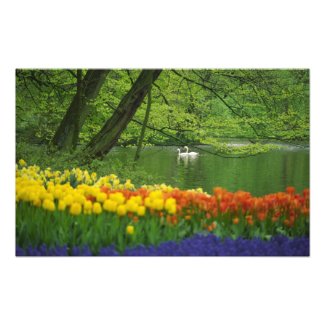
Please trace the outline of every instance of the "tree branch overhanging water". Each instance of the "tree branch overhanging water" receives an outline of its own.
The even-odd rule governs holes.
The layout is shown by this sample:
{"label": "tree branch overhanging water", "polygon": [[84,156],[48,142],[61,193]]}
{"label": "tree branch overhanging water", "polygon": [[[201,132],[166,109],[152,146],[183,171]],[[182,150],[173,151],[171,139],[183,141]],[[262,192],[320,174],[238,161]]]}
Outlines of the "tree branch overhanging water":
{"label": "tree branch overhanging water", "polygon": [[[222,158],[245,158],[249,157],[256,156],[262,153],[262,152],[257,153],[253,154],[245,155],[237,156],[239,155],[224,155],[220,153],[216,152],[213,152],[204,148],[203,148],[193,145],[190,146],[202,152],[204,152],[221,157]],[[148,124],[147,123],[146,128],[153,130],[162,134],[177,141],[179,144],[184,145],[189,145],[189,143],[179,138],[164,131],[165,127],[161,128],[163,129],[158,129]],[[131,121],[136,123],[142,126],[143,122],[140,121],[133,117]],[[107,102],[106,102],[110,109],[115,111],[116,109],[111,103]]]}

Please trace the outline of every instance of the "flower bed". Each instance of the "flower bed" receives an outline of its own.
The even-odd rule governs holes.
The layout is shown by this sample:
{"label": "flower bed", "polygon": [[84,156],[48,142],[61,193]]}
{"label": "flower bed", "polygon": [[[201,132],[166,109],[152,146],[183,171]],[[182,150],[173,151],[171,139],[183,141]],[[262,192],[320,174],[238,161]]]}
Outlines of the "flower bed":
{"label": "flower bed", "polygon": [[[301,194],[296,193],[294,187],[288,187],[285,192],[270,194],[260,197],[253,197],[249,192],[239,191],[233,193],[219,187],[214,189],[213,196],[199,190],[182,190],[165,185],[143,186],[137,190],[129,179],[122,184],[115,174],[99,178],[95,173],[90,174],[77,168],[64,171],[41,170],[38,166],[27,166],[22,159],[16,169],[16,244],[25,252],[31,247],[39,247],[37,251],[46,247],[70,247],[88,247],[90,254],[99,255],[103,247],[114,247],[119,254],[126,254],[133,249],[140,249],[140,245],[147,247],[157,247],[161,244],[180,242],[190,246],[191,240],[199,240],[194,234],[202,234],[204,241],[211,237],[206,234],[212,234],[214,238],[244,238],[246,246],[259,238],[273,241],[272,236],[309,237],[309,190],[305,189]],[[205,255],[200,249],[200,255]]]}
{"label": "flower bed", "polygon": [[[157,246],[150,245],[148,247],[141,245],[131,248],[126,248],[122,255],[120,254],[113,245],[108,247],[100,248],[98,256],[309,256],[309,237],[304,237],[291,239],[284,236],[274,236],[268,241],[262,240],[258,238],[247,240],[249,239],[238,238],[234,240],[229,238],[223,240],[211,234],[207,235],[203,235],[197,234],[190,238],[184,239],[178,243],[171,241],[163,243]],[[16,256],[93,256],[93,254],[88,246],[80,247],[73,247],[70,251],[67,246],[51,248],[47,248],[44,244],[37,248],[29,247],[25,249],[17,247],[16,252]]]}

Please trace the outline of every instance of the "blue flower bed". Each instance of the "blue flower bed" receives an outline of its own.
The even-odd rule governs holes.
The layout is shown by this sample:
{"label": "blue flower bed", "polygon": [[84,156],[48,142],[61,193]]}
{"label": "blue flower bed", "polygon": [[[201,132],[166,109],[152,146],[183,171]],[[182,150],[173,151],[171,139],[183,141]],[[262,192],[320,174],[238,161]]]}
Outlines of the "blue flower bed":
{"label": "blue flower bed", "polygon": [[[132,248],[128,248],[124,251],[123,256],[309,256],[309,237],[294,238],[290,238],[283,236],[274,236],[268,242],[260,239],[248,239],[238,238],[234,240],[229,238],[222,240],[212,234],[208,235],[199,234],[178,242],[169,241],[156,246],[147,246],[140,245]],[[37,248],[29,247],[26,250],[19,247],[16,248],[16,256],[94,256],[88,246],[80,247],[73,247],[70,251],[67,246],[47,248],[45,244]],[[99,249],[99,256],[121,256],[116,250],[114,246]]]}

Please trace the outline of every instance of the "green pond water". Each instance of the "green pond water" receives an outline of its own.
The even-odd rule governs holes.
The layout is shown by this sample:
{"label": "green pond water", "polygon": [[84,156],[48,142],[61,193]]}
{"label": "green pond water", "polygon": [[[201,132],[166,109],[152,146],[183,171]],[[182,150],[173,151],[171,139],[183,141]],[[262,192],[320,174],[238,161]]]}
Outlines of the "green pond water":
{"label": "green pond water", "polygon": [[[287,145],[281,145],[279,149],[273,150],[269,152],[246,158],[236,159],[226,159],[200,151],[194,148],[190,148],[190,151],[196,151],[200,153],[197,158],[186,157],[179,157],[177,151],[177,147],[172,146],[164,147],[149,147],[142,150],[139,162],[146,172],[153,175],[160,175],[165,183],[169,185],[176,186],[182,189],[189,189],[202,187],[204,191],[211,193],[214,187],[220,186],[230,191],[244,190],[251,192],[254,196],[259,196],[280,191],[284,191],[287,186],[295,186],[298,191],[302,191],[305,188],[309,188],[309,149]],[[119,148],[112,149],[109,157],[121,159],[121,162],[133,159],[135,152],[135,148]],[[232,140],[231,145],[239,145],[244,144],[239,141],[235,142]],[[201,148],[212,149],[207,146],[201,146]]]}

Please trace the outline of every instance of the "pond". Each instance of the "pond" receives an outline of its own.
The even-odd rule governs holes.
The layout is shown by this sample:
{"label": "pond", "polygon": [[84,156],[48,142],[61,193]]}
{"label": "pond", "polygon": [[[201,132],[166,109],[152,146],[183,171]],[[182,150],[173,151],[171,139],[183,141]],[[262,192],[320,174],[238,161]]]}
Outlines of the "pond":
{"label": "pond", "polygon": [[[181,189],[191,189],[201,187],[205,192],[212,193],[213,187],[220,186],[230,191],[244,190],[251,192],[254,196],[259,196],[280,191],[284,191],[287,186],[294,186],[299,191],[309,187],[309,149],[287,145],[281,145],[278,149],[265,153],[245,158],[237,159],[226,159],[200,151],[198,157],[179,157],[177,153],[177,147],[173,146],[152,147],[144,148],[139,159],[139,163],[144,169],[149,174],[162,176],[166,184],[179,187]],[[114,158],[118,158],[122,161],[133,159],[135,152],[135,148],[125,148],[115,147],[108,156]],[[235,141],[231,141],[231,145],[241,145],[245,142]],[[212,149],[207,146],[201,146],[201,148]],[[198,151],[197,149],[190,148],[190,151]]]}

